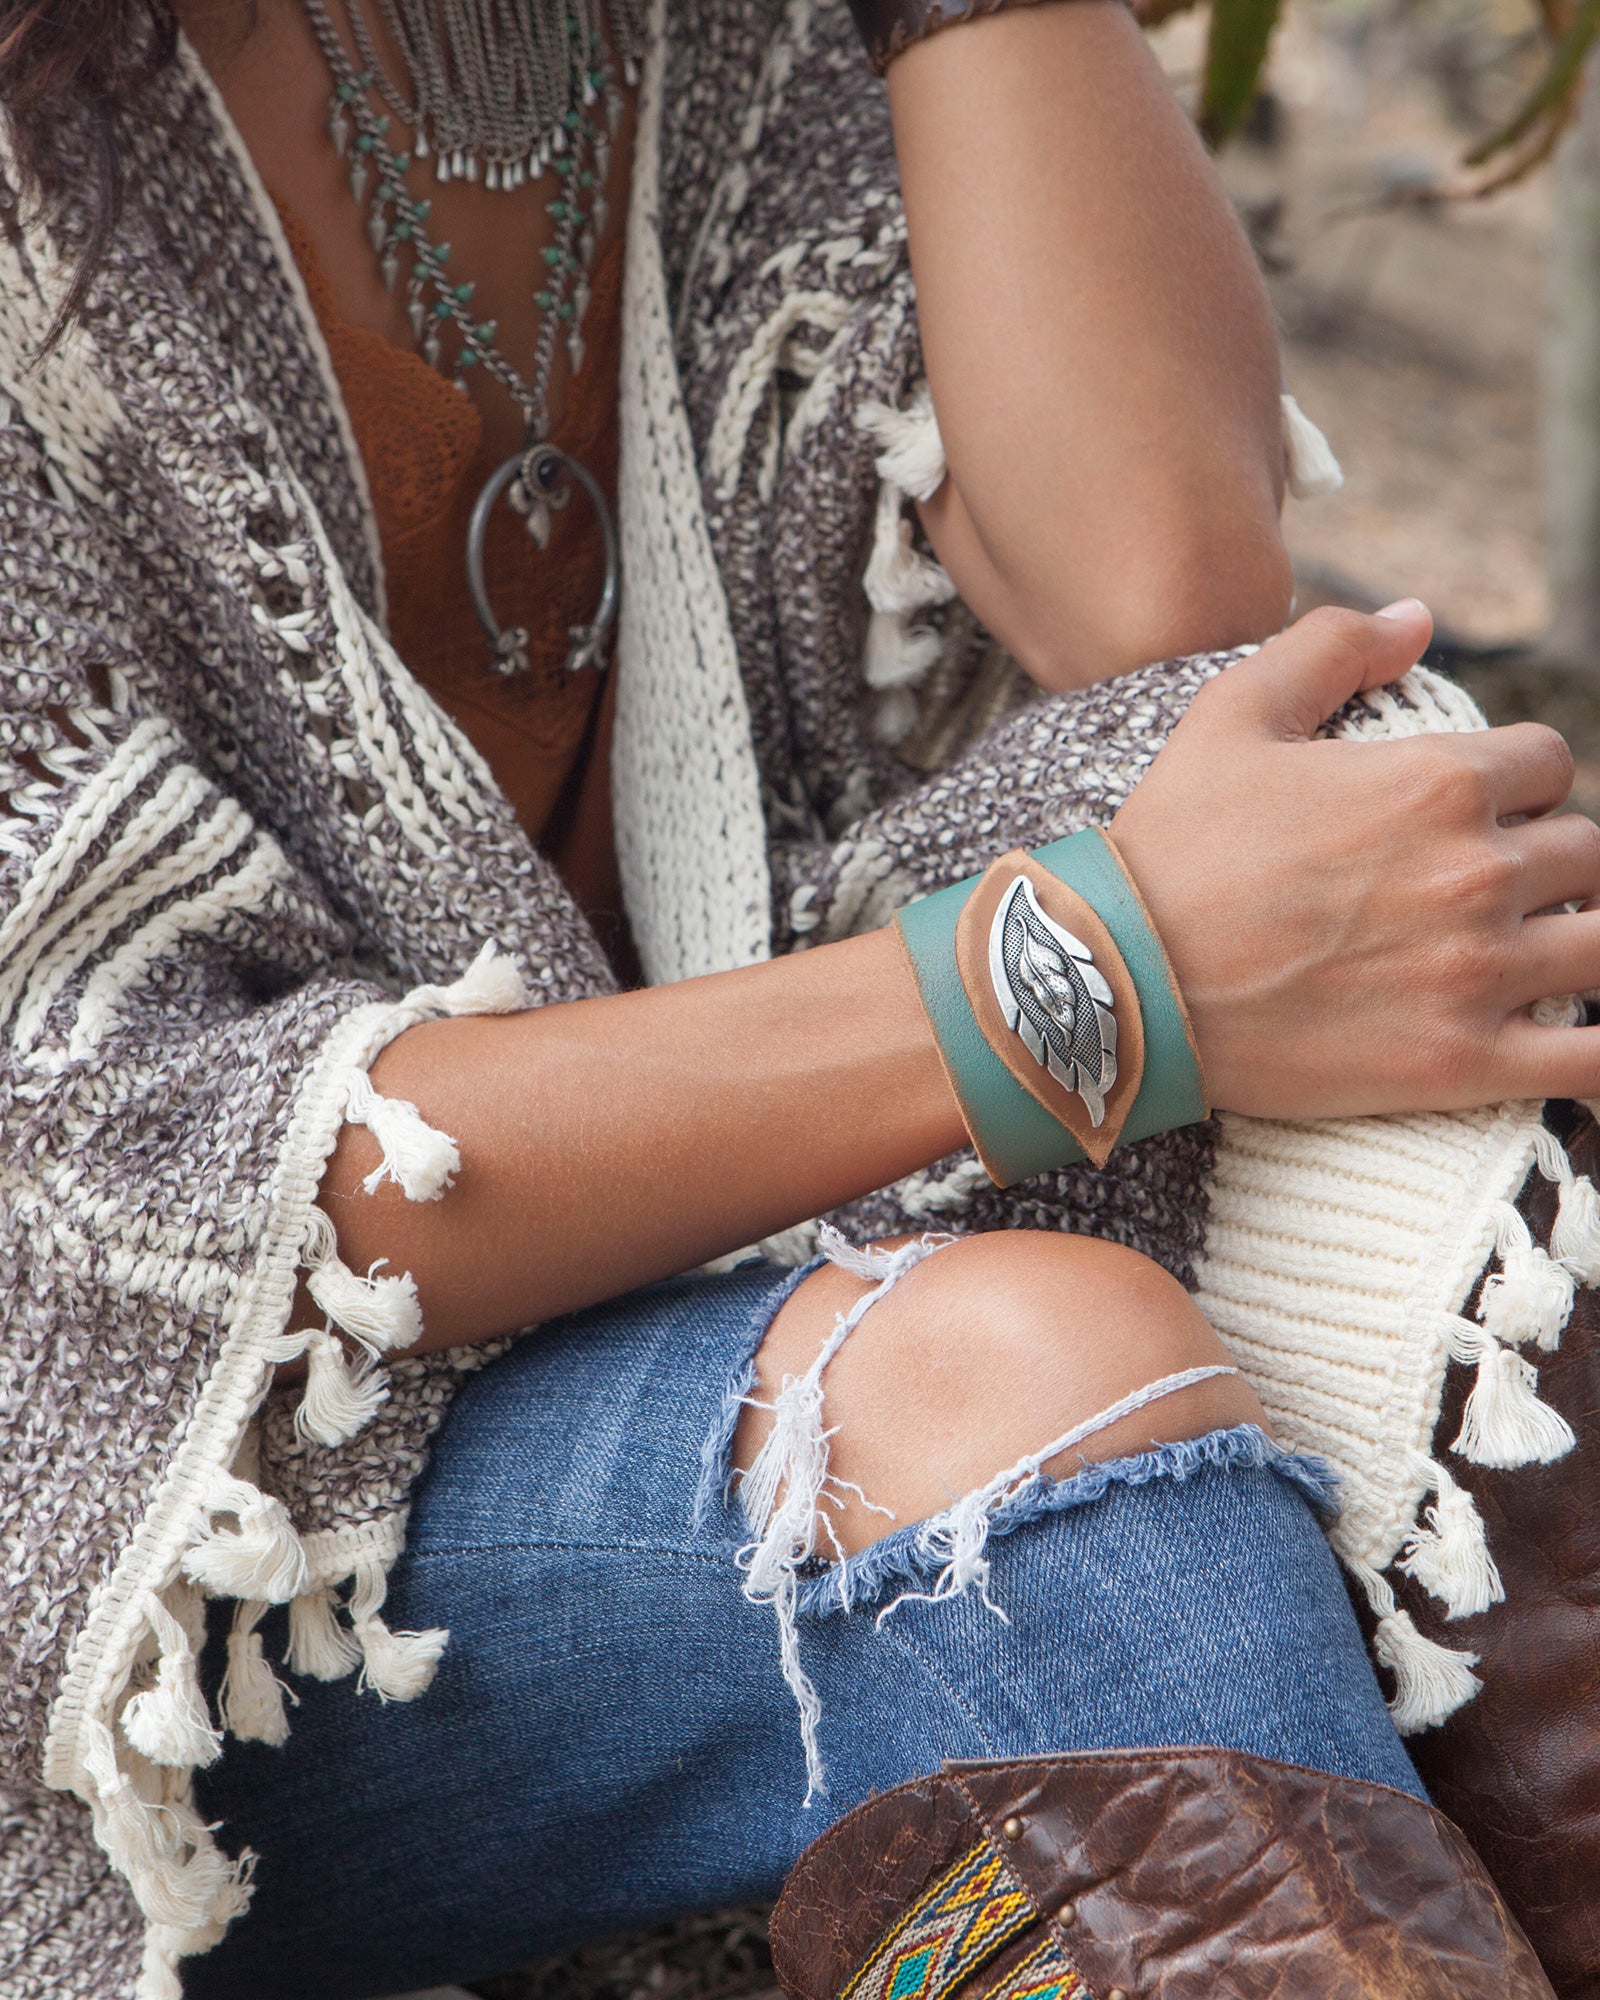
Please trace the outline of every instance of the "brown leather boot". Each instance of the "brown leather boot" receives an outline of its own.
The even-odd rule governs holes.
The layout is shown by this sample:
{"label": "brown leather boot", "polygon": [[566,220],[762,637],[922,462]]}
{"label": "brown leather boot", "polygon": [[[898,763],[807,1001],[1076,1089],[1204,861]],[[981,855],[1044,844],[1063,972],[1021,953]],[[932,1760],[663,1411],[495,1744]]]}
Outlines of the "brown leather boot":
{"label": "brown leather boot", "polygon": [[1464,1838],[1428,1804],[1382,1786],[1337,1779],[1264,1759],[1216,1750],[1140,1750],[947,1765],[943,1772],[867,1802],[818,1839],[796,1864],[772,1919],[774,1967],[790,2000],[1105,2000],[1551,2000],[1551,1990],[1534,1954]]}

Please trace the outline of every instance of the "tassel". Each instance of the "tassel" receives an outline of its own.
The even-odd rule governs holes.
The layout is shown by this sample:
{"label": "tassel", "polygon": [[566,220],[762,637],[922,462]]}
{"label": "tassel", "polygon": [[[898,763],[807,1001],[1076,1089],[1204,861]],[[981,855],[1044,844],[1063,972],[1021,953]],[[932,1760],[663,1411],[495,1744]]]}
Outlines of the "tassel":
{"label": "tassel", "polygon": [[452,1184],[462,1162],[454,1140],[427,1124],[414,1104],[376,1093],[365,1070],[353,1071],[347,1094],[346,1122],[368,1126],[382,1149],[380,1164],[362,1181],[365,1191],[371,1195],[386,1179],[395,1181],[409,1200],[438,1201]]}
{"label": "tassel", "polygon": [[238,1605],[227,1640],[227,1664],[219,1697],[219,1709],[225,1725],[237,1739],[279,1746],[288,1738],[289,1727],[285,1704],[286,1691],[266,1662],[257,1625],[267,1609],[264,1603],[245,1601]]}
{"label": "tassel", "polygon": [[1474,1500],[1441,1466],[1423,1460],[1426,1473],[1439,1496],[1406,1544],[1398,1566],[1445,1605],[1448,1619],[1477,1615],[1505,1599],[1503,1582],[1489,1549],[1485,1524]]}
{"label": "tassel", "polygon": [[177,1956],[165,1939],[150,1931],[145,1939],[139,1974],[133,1991],[133,2000],[183,2000],[182,1983],[177,1967]]}
{"label": "tassel", "polygon": [[1600,1286],[1600,1197],[1591,1179],[1574,1175],[1562,1188],[1557,1215],[1551,1237],[1551,1253],[1585,1286]]}
{"label": "tassel", "polygon": [[1573,1274],[1531,1241],[1527,1246],[1514,1246],[1505,1253],[1502,1271],[1485,1278],[1477,1314],[1488,1332],[1498,1341],[1510,1345],[1531,1341],[1547,1353],[1557,1349],[1574,1301]]}
{"label": "tassel", "polygon": [[1467,1401],[1460,1433],[1452,1448],[1473,1463],[1496,1469],[1512,1469],[1532,1463],[1551,1463],[1573,1449],[1577,1440],[1570,1426],[1559,1413],[1536,1398],[1537,1372],[1521,1355],[1500,1345],[1487,1342],[1478,1365],[1477,1382]]}
{"label": "tassel", "polygon": [[1484,1280],[1477,1316],[1494,1338],[1508,1345],[1534,1341],[1546,1352],[1556,1351],[1574,1300],[1573,1274],[1535,1245],[1524,1219],[1511,1203],[1495,1204],[1496,1247],[1503,1269]]}
{"label": "tassel", "polygon": [[1344,474],[1324,434],[1304,413],[1293,395],[1284,392],[1281,398],[1284,429],[1288,488],[1294,498],[1303,500],[1327,496],[1341,489],[1344,483]]}
{"label": "tassel", "polygon": [[208,1527],[182,1558],[184,1574],[215,1595],[277,1603],[293,1600],[307,1587],[305,1552],[282,1504],[243,1481],[221,1473],[214,1479],[207,1505],[207,1513],[233,1513],[239,1522],[236,1529]]}
{"label": "tassel", "polygon": [[102,1723],[85,1720],[81,1733],[83,1764],[93,1786],[92,1807],[96,1837],[116,1865],[132,1878],[164,1868],[175,1861],[179,1848],[175,1822],[139,1797],[130,1777],[116,1762],[115,1746],[109,1730]]}
{"label": "tassel", "polygon": [[222,1752],[222,1739],[212,1724],[199,1684],[195,1651],[186,1630],[154,1593],[145,1592],[144,1614],[160,1648],[155,1686],[132,1696],[121,1710],[120,1727],[131,1748],[154,1763],[181,1769],[209,1767]]}
{"label": "tassel", "polygon": [[423,1631],[392,1631],[377,1614],[385,1599],[387,1583],[382,1565],[369,1559],[358,1566],[350,1603],[351,1624],[364,1660],[358,1687],[371,1688],[385,1700],[410,1701],[424,1693],[433,1680],[440,1657],[449,1638],[448,1629],[436,1628]]}
{"label": "tassel", "polygon": [[1395,1676],[1395,1693],[1389,1704],[1396,1729],[1404,1737],[1439,1725],[1476,1696],[1483,1684],[1472,1670],[1477,1663],[1476,1655],[1449,1650],[1419,1632],[1409,1614],[1397,1609],[1379,1620],[1372,1645],[1377,1661]]}
{"label": "tassel", "polygon": [[879,611],[870,614],[863,656],[863,673],[869,687],[880,690],[907,689],[921,682],[937,662],[943,647],[943,636],[932,627],[911,625],[902,614]]}
{"label": "tassel", "polygon": [[908,408],[902,411],[877,401],[864,405],[857,414],[856,424],[880,448],[875,467],[881,480],[899,487],[917,501],[929,500],[948,475],[946,452],[928,384],[922,381],[914,391]]}
{"label": "tassel", "polygon": [[334,1681],[352,1673],[362,1660],[361,1648],[353,1636],[339,1621],[337,1601],[330,1586],[315,1586],[289,1604],[289,1643],[286,1660],[293,1672],[322,1681]]}
{"label": "tassel", "polygon": [[376,1278],[371,1274],[383,1260],[374,1264],[365,1279],[357,1275],[338,1257],[333,1225],[320,1209],[311,1209],[302,1261],[309,1293],[330,1319],[374,1353],[414,1346],[422,1335],[422,1320],[415,1284],[409,1273],[389,1278]]}
{"label": "tassel", "polygon": [[872,549],[862,583],[870,605],[878,612],[907,614],[950,602],[956,594],[954,582],[940,564],[923,556],[914,545],[912,525],[902,514],[903,495],[898,487],[886,483],[880,490]]}
{"label": "tassel", "polygon": [[127,1878],[142,1912],[152,1926],[167,1927],[182,1934],[207,1933],[215,1936],[249,1901],[248,1862],[233,1863],[217,1847],[208,1826],[183,1802],[149,1803],[140,1797],[130,1776],[117,1764],[114,1740],[104,1724],[85,1718],[79,1729],[83,1763],[92,1788],[90,1802],[96,1839]]}
{"label": "tassel", "polygon": [[295,1414],[295,1430],[303,1437],[322,1446],[334,1447],[363,1430],[388,1399],[390,1391],[388,1374],[369,1361],[352,1366],[342,1342],[325,1328],[307,1336],[308,1371],[304,1392]]}
{"label": "tassel", "polygon": [[502,953],[493,941],[484,945],[466,972],[453,982],[443,987],[429,984],[418,986],[405,995],[400,1005],[429,1014],[451,1016],[509,1013],[524,1010],[530,1002],[519,963]]}

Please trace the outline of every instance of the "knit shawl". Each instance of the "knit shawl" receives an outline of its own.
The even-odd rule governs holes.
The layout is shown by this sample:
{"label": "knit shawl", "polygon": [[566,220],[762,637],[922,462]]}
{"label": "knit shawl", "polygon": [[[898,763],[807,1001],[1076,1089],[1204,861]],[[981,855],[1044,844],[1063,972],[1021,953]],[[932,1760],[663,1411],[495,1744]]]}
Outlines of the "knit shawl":
{"label": "knit shawl", "polygon": [[[290,1606],[289,1670],[420,1698],[447,1635],[390,1631],[381,1606],[426,1447],[475,1351],[384,1362],[420,1328],[408,1275],[348,1270],[313,1197],[342,1123],[366,1122],[407,1197],[442,1198],[458,1163],[454,1141],[367,1082],[373,1055],[421,1019],[566,1001],[609,990],[601,953],[470,746],[414,682],[384,637],[382,570],[361,471],[330,367],[270,205],[209,84],[187,56],[125,123],[127,207],[83,317],[39,360],[87,221],[71,205],[45,228],[8,203],[0,250],[0,1276],[7,1328],[0,1356],[0,1997],[177,2000],[181,1956],[207,1949],[248,1902],[247,1872],[193,1810],[191,1776],[237,1737],[280,1742],[290,1723],[256,1626],[268,1604]],[[644,89],[625,285],[618,828],[631,912],[651,977],[676,978],[862,931],[907,898],[1113,813],[1218,659],[1171,662],[1071,697],[1032,698],[914,538],[907,502],[942,477],[943,453],[923,376],[886,109],[837,0],[665,0]],[[858,1233],[923,1226],[1075,1228],[1139,1247],[1197,1287],[1288,1440],[1325,1453],[1347,1481],[1338,1543],[1372,1598],[1403,1724],[1433,1722],[1473,1691],[1467,1664],[1409,1630],[1381,1572],[1397,1558],[1460,1610],[1495,1587],[1479,1521],[1433,1451],[1432,1428],[1452,1358],[1481,1371],[1466,1455],[1510,1465],[1563,1448],[1516,1342],[1558,1340],[1574,1278],[1595,1275],[1594,1201],[1528,1105],[1473,1114],[1289,1128],[1225,1119],[999,1195],[967,1155],[942,1162],[836,1218]],[[1422,674],[1344,719],[1365,734],[1480,725],[1460,694]],[[1554,1257],[1530,1241],[1510,1203],[1534,1159],[1565,1185]],[[207,1597],[234,1603],[226,1682],[213,1712],[195,1677]],[[304,1388],[268,1394],[274,1367],[303,1358]],[[1294,463],[1303,484],[1325,475],[1302,432]],[[319,1310],[310,1330],[290,1318],[303,1279]],[[1492,1260],[1479,1318],[1462,1310]]]}

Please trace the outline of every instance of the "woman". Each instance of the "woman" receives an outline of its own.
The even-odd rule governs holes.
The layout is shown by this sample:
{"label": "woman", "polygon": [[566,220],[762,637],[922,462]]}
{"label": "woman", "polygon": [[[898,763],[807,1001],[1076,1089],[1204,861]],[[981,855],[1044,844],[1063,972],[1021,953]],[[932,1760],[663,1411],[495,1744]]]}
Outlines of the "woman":
{"label": "woman", "polygon": [[[1217,654],[1281,623],[1283,443],[1270,317],[1227,205],[1124,14],[1094,0],[953,26],[892,10],[866,24],[888,67],[892,132],[845,23],[807,7],[671,6],[664,16],[196,4],[164,9],[8,7],[0,84],[9,130],[2,333],[8,1217],[7,1975],[17,1993],[360,1995],[484,1974],[603,1932],[780,1887],[784,1978],[802,1992],[1117,1992],[1138,1934],[1246,1992],[1265,1954],[1283,1993],[1376,1990],[1398,1952],[1417,1992],[1544,1994],[1542,1974],[1468,1848],[1421,1796],[1323,1538],[1327,1477],[1269,1439],[1261,1407],[1184,1291],[1207,1139],[1190,1129],[1081,1165],[1143,1077],[1130,1020],[1186,1105],[1296,1118],[1600,1091],[1593,1030],[1533,1023],[1530,1002],[1599,984],[1600,917],[1545,913],[1600,883],[1595,828],[1561,817],[1572,764],[1548,730],[1314,742],[1347,700],[1400,678],[1428,640],[1423,608],[1315,616],[1223,674]],[[1093,952],[1045,908],[1042,1026],[1067,1081],[1046,1173],[972,1205],[963,1241],[914,1232],[1052,1097],[1013,1047],[986,1127],[938,1011],[952,961],[891,912],[1006,855],[1049,905],[1060,837],[1109,820],[1110,900],[1068,887]],[[851,1230],[819,1265],[673,1277],[830,1211]],[[620,408],[622,628],[610,680],[605,521]],[[996,724],[1009,698],[952,587],[1047,695]],[[609,775],[645,990],[615,991],[627,951],[604,803]],[[1283,1899],[1226,1893],[1270,1858]],[[909,493],[943,568],[914,546]]]}

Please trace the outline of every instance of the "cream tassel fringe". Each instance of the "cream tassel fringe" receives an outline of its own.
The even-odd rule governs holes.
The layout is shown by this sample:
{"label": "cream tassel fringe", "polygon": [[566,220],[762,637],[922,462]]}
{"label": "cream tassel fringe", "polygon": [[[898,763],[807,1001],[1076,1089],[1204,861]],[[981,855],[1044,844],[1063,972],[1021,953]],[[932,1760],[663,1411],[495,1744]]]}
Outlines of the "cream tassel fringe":
{"label": "cream tassel fringe", "polygon": [[295,1414],[295,1428],[304,1438],[331,1448],[355,1435],[369,1423],[390,1396],[388,1374],[369,1360],[353,1363],[339,1338],[325,1328],[306,1334],[307,1377],[305,1389]]}
{"label": "cream tassel fringe", "polygon": [[183,1932],[201,1932],[229,1922],[249,1903],[247,1870],[224,1855],[193,1809],[177,1802],[151,1803],[140,1796],[130,1776],[117,1765],[114,1743],[104,1724],[83,1723],[83,1761],[96,1793],[91,1805],[96,1838],[126,1876],[142,1911],[150,1923]]}
{"label": "cream tassel fringe", "polygon": [[917,552],[911,523],[903,514],[906,499],[929,499],[946,476],[945,453],[927,384],[919,385],[907,410],[899,411],[876,402],[857,412],[857,425],[882,448],[875,464],[881,481],[872,547],[862,584],[871,609],[862,667],[867,684],[881,694],[873,724],[881,741],[900,742],[916,727],[917,707],[912,691],[939,660],[945,643],[938,629],[914,622],[919,612],[954,600],[956,587],[942,566]]}
{"label": "cream tassel fringe", "polygon": [[398,1184],[408,1200],[438,1201],[452,1184],[462,1162],[454,1139],[428,1125],[412,1102],[381,1096],[373,1087],[366,1070],[353,1069],[347,1088],[346,1123],[367,1126],[383,1152],[378,1166],[364,1178],[363,1187],[369,1195],[388,1179]]}
{"label": "cream tassel fringe", "polygon": [[120,1727],[130,1747],[151,1761],[172,1768],[209,1767],[222,1751],[222,1738],[213,1726],[199,1685],[196,1652],[187,1629],[153,1592],[144,1593],[143,1615],[160,1648],[155,1686],[133,1695],[121,1710]]}
{"label": "cream tassel fringe", "polygon": [[349,1606],[352,1629],[364,1660],[359,1685],[372,1688],[385,1700],[409,1701],[423,1694],[430,1685],[450,1633],[441,1627],[422,1631],[393,1632],[377,1614],[386,1598],[387,1578],[382,1563],[368,1559],[357,1565]]}
{"label": "cream tassel fringe", "polygon": [[1474,1499],[1440,1464],[1419,1455],[1417,1465],[1437,1497],[1405,1544],[1398,1566],[1444,1605],[1448,1619],[1477,1615],[1505,1599],[1503,1582],[1488,1546],[1486,1527]]}
{"label": "cream tassel fringe", "polygon": [[1549,1463],[1567,1454],[1577,1441],[1566,1419],[1536,1396],[1537,1372],[1521,1355],[1499,1344],[1487,1330],[1453,1315],[1450,1328],[1451,1348],[1455,1359],[1477,1366],[1477,1379],[1464,1411],[1462,1426],[1453,1448],[1469,1461],[1494,1469],[1512,1469],[1532,1463]]}
{"label": "cream tassel fringe", "polygon": [[1584,1286],[1600,1285],[1600,1198],[1591,1179],[1576,1175],[1561,1141],[1541,1126],[1535,1130],[1534,1143],[1538,1167],[1546,1179],[1560,1188],[1558,1210],[1551,1237],[1550,1254]]}
{"label": "cream tassel fringe", "polygon": [[1303,412],[1294,396],[1284,392],[1281,398],[1286,458],[1287,483],[1290,494],[1300,500],[1324,497],[1340,490],[1344,483],[1344,474],[1324,434]]}
{"label": "cream tassel fringe", "polygon": [[338,1619],[338,1602],[330,1585],[317,1585],[292,1601],[289,1607],[289,1644],[286,1662],[295,1673],[324,1681],[335,1681],[354,1671],[362,1659],[362,1651],[353,1634]]}
{"label": "cream tassel fringe", "polygon": [[278,1746],[287,1740],[289,1729],[285,1700],[294,1698],[274,1674],[265,1659],[260,1635],[256,1628],[268,1606],[255,1600],[238,1603],[227,1641],[227,1665],[219,1697],[219,1709],[225,1725],[237,1739]]}
{"label": "cream tassel fringe", "polygon": [[206,1514],[231,1513],[237,1518],[237,1528],[208,1526],[181,1559],[185,1575],[215,1595],[281,1604],[296,1598],[307,1586],[306,1554],[281,1502],[224,1472],[214,1474],[206,1501]]}
{"label": "cream tassel fringe", "polygon": [[338,1256],[334,1226],[321,1209],[311,1209],[301,1261],[306,1273],[307,1290],[329,1318],[373,1353],[412,1346],[422,1337],[422,1319],[415,1284],[409,1273],[394,1277],[357,1276]]}
{"label": "cream tassel fringe", "polygon": [[1378,1621],[1373,1644],[1375,1656],[1395,1677],[1395,1692],[1388,1705],[1397,1730],[1403,1737],[1437,1726],[1476,1696],[1482,1684],[1472,1670],[1477,1663],[1476,1655],[1446,1649],[1419,1632],[1409,1614],[1399,1609],[1392,1588],[1376,1568],[1363,1562],[1349,1566],[1363,1587]]}
{"label": "cream tassel fringe", "polygon": [[1545,1352],[1555,1352],[1574,1302],[1574,1279],[1571,1271],[1534,1243],[1523,1217],[1511,1203],[1499,1203],[1495,1211],[1496,1246],[1503,1268],[1484,1279],[1477,1316],[1491,1336],[1506,1345],[1533,1341]]}
{"label": "cream tassel fringe", "polygon": [[400,1004],[424,1017],[501,1014],[520,1011],[530,1004],[525,981],[519,965],[492,942],[483,947],[466,972],[446,986],[424,984],[407,991]]}

